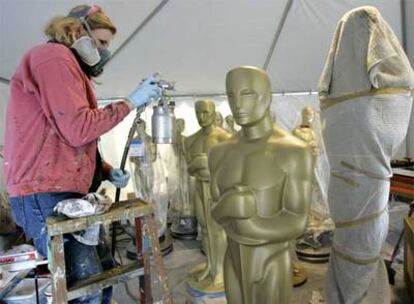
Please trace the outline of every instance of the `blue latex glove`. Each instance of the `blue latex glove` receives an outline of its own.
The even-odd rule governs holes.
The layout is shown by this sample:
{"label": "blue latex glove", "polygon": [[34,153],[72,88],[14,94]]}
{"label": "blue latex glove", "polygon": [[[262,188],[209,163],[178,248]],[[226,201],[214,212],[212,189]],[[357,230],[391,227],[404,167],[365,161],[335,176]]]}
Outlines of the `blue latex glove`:
{"label": "blue latex glove", "polygon": [[114,186],[118,188],[123,188],[127,185],[130,178],[130,173],[127,171],[123,171],[120,169],[116,169],[112,168],[109,174],[109,179]]}
{"label": "blue latex glove", "polygon": [[159,98],[161,94],[161,90],[157,84],[159,80],[156,76],[152,76],[145,79],[127,98],[135,108],[146,106],[150,102],[151,98],[155,99]]}

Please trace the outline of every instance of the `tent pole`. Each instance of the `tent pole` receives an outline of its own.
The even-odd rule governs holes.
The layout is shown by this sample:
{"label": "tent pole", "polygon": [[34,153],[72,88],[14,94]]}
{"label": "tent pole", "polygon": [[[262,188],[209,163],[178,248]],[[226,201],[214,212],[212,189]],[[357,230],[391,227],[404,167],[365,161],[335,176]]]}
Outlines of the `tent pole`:
{"label": "tent pole", "polygon": [[407,31],[406,12],[406,4],[405,0],[400,0],[400,5],[401,21],[402,45],[403,48],[406,53],[407,53]]}
{"label": "tent pole", "polygon": [[0,83],[2,83],[8,85],[10,82],[10,80],[6,78],[2,77],[0,77]]}
{"label": "tent pole", "polygon": [[265,62],[263,65],[263,70],[267,70],[268,67],[272,57],[279,38],[283,29],[284,26],[287,19],[288,14],[291,8],[293,1],[294,0],[288,0],[284,9],[283,14],[279,23],[275,34],[270,48],[267,55]]}
{"label": "tent pole", "polygon": [[169,1],[170,0],[164,0],[159,3],[145,19],[138,26],[126,39],[112,54],[111,58],[108,62],[112,60],[132,39],[150,22],[154,16],[158,14],[161,10]]}

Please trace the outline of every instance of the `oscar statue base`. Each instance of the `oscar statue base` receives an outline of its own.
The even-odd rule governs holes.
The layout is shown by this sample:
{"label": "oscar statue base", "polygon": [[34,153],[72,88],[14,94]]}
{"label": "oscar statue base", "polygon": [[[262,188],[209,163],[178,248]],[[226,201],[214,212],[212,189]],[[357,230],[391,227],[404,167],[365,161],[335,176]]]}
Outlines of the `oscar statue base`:
{"label": "oscar statue base", "polygon": [[295,263],[294,261],[293,266],[293,280],[292,278],[293,287],[298,287],[304,285],[307,281],[307,275],[306,270],[303,266],[298,263]]}
{"label": "oscar statue base", "polygon": [[324,231],[318,235],[311,232],[306,232],[305,235],[296,242],[296,252],[299,259],[307,262],[314,263],[326,263],[329,261],[329,257],[331,250],[333,235],[333,231]]}
{"label": "oscar statue base", "polygon": [[214,284],[212,279],[209,274],[204,280],[199,280],[199,278],[206,266],[206,263],[202,263],[190,270],[189,274],[188,272],[187,282],[190,294],[197,298],[207,297],[211,298],[222,297],[225,295],[224,284],[222,283],[218,284]]}
{"label": "oscar statue base", "polygon": [[197,222],[196,217],[192,216],[177,216],[177,217],[173,219],[171,227],[171,234],[173,238],[187,240],[193,240],[197,238]]}

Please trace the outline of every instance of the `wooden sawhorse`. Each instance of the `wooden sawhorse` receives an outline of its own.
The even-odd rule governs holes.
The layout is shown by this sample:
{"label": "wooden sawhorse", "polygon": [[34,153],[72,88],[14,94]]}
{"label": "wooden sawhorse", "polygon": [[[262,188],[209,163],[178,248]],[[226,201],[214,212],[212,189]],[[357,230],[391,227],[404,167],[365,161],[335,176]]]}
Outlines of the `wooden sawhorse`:
{"label": "wooden sawhorse", "polygon": [[[162,296],[163,303],[173,303],[169,289],[166,275],[162,260],[154,216],[154,205],[146,203],[138,199],[134,199],[113,204],[107,213],[72,219],[62,216],[49,217],[47,223],[48,235],[50,239],[49,246],[49,265],[52,276],[52,281],[53,303],[58,304],[65,304],[70,300],[90,294],[98,289],[102,289],[116,284],[125,282],[132,278],[141,277],[140,282],[141,304],[147,304],[152,303],[151,285],[150,248],[154,259],[156,272],[161,284]],[[63,236],[65,234],[83,230],[94,224],[100,224],[107,225],[123,219],[128,219],[132,222],[135,222],[136,232],[136,241],[138,261],[126,265],[122,265],[80,281],[77,282],[68,289],[66,283],[65,262]],[[140,262],[140,258],[143,262],[143,269]]]}

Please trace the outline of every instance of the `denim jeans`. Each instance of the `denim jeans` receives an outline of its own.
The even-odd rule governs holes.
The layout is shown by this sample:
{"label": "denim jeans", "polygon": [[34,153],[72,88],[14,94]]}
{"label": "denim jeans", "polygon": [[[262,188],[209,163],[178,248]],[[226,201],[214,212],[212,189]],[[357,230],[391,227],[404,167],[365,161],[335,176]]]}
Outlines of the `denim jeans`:
{"label": "denim jeans", "polygon": [[[84,196],[78,193],[73,193],[66,192],[62,193],[38,193],[29,195],[10,198],[10,204],[15,222],[18,226],[22,227],[27,237],[32,238],[38,252],[45,257],[47,256],[47,247],[48,239],[46,221],[47,217],[54,213],[53,209],[57,203],[65,199],[72,198],[79,198]],[[111,268],[116,265],[106,245],[101,243],[97,246],[88,246],[77,241],[70,235],[65,235],[65,241],[64,245],[67,281],[68,285],[78,280],[83,279]],[[106,304],[111,302],[112,294],[112,287],[108,287],[102,291],[98,291],[91,295],[76,299],[69,302],[75,304],[81,303],[96,304],[101,303]]]}

